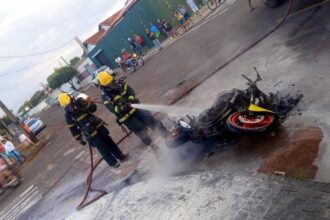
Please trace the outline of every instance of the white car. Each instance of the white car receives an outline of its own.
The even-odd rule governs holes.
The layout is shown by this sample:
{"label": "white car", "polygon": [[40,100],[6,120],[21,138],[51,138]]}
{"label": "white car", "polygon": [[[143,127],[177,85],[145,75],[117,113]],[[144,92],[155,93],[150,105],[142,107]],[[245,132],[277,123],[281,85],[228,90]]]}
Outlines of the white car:
{"label": "white car", "polygon": [[93,84],[96,84],[94,85],[98,84],[98,80],[97,77],[99,73],[105,71],[109,73],[110,75],[114,75],[114,71],[107,66],[103,66],[101,67],[93,73],[92,78]]}
{"label": "white car", "polygon": [[36,134],[42,130],[46,125],[38,118],[32,118],[24,122],[28,127],[32,130],[33,134]]}

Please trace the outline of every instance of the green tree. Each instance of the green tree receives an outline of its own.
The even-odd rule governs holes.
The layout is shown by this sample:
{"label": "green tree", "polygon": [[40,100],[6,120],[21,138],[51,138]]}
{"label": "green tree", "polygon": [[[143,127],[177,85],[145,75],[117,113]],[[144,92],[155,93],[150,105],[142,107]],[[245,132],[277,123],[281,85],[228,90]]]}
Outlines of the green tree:
{"label": "green tree", "polygon": [[31,105],[35,106],[39,104],[45,97],[46,95],[44,91],[42,90],[38,90],[40,91],[35,92],[33,96],[31,97],[30,101]]}
{"label": "green tree", "polygon": [[[6,115],[2,117],[1,116],[0,121],[1,119],[3,123],[7,125],[11,124],[12,123],[11,119],[7,116]],[[5,128],[1,122],[0,125],[0,131],[4,130]]]}
{"label": "green tree", "polygon": [[29,101],[25,101],[22,106],[18,109],[18,112],[25,112],[25,108],[27,107],[32,108],[33,107],[30,103]]}
{"label": "green tree", "polygon": [[46,97],[46,93],[42,90],[38,90],[40,91],[36,91],[32,97],[27,101],[26,100],[20,108],[19,108],[18,112],[25,112],[25,108],[28,107],[31,109],[32,108],[37,105]]}
{"label": "green tree", "polygon": [[76,69],[75,69],[70,65],[66,66],[64,66],[59,68],[55,68],[54,72],[47,78],[48,85],[53,89],[59,88],[59,87],[68,82],[69,83],[74,87],[72,81],[73,76],[74,76],[78,73]]}
{"label": "green tree", "polygon": [[75,57],[73,58],[69,61],[70,65],[70,66],[74,67],[80,62],[80,58],[79,57]]}

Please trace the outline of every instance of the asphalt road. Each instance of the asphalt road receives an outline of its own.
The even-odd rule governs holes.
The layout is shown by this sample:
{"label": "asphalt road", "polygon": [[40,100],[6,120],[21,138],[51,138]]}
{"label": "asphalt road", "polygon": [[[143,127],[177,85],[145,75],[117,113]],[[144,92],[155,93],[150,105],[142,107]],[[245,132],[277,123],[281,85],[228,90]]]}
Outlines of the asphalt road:
{"label": "asphalt road", "polygon": [[[296,126],[296,122],[321,126],[325,132],[329,131],[330,122],[328,118],[329,93],[327,89],[329,77],[329,27],[328,14],[330,9],[328,5],[290,19],[286,24],[258,45],[210,78],[181,101],[180,105],[191,107],[204,108],[210,105],[219,92],[235,87],[244,88],[245,81],[240,78],[240,73],[252,73],[253,66],[257,66],[264,79],[261,86],[262,89],[293,91],[302,90],[305,96],[299,108],[303,112],[303,116],[293,116],[288,121],[284,133],[290,133]],[[266,9],[259,1],[255,3],[257,7],[253,12],[249,11],[245,1],[228,1],[228,8],[220,8],[192,30],[149,60],[144,67],[129,76],[128,81],[135,89],[143,102],[151,104],[164,104],[169,103],[230,59],[276,25],[276,20],[284,15],[287,4],[275,10]],[[86,149],[73,141],[64,123],[63,110],[56,106],[40,115],[48,126],[40,135],[47,137],[49,143],[36,159],[21,172],[25,179],[21,186],[1,199],[0,207],[4,212],[0,214],[11,212],[18,216],[36,203],[34,207],[23,214],[22,219],[57,219],[69,214],[82,197],[84,190],[83,181],[88,172],[88,156]],[[284,142],[274,139],[254,140],[248,144],[256,146],[254,152],[239,148],[233,150],[223,149],[202,163],[191,165],[188,170],[204,170],[221,168],[233,172],[243,168],[254,172],[263,157],[274,149],[282,146]],[[143,158],[141,162],[141,171],[149,174],[155,158],[133,136],[119,147],[130,152],[133,161]],[[326,136],[320,151],[318,180],[329,181],[330,179],[326,174],[330,167]],[[123,134],[104,107],[100,106],[97,114],[107,121],[113,137],[118,140]],[[109,182],[114,181],[113,173],[102,163],[97,184],[109,190],[112,186]],[[98,91],[94,88],[86,92],[94,98],[98,98]],[[177,169],[176,162],[174,166],[162,168],[165,173],[170,169]],[[268,150],[260,150],[257,146],[271,146]],[[294,10],[304,6],[295,4]],[[24,201],[16,199],[23,195]],[[15,208],[14,203],[20,203]],[[6,206],[12,209],[6,210]]]}

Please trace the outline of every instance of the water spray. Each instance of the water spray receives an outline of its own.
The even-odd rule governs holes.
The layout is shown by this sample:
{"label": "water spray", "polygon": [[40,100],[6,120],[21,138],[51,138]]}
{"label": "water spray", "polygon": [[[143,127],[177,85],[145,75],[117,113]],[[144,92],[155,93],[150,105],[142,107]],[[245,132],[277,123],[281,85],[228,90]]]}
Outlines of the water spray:
{"label": "water spray", "polygon": [[154,112],[159,112],[167,114],[171,116],[178,116],[178,117],[187,115],[196,115],[202,112],[203,110],[203,109],[192,107],[183,107],[167,105],[159,105],[141,104],[132,104],[131,106],[134,108],[148,110]]}

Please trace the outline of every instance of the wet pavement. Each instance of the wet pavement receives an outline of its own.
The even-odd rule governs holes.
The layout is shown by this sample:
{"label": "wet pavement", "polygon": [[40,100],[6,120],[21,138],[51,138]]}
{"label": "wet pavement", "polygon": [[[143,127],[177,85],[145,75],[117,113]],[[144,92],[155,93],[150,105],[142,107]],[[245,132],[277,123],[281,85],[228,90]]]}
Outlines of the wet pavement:
{"label": "wet pavement", "polygon": [[[115,219],[176,219],[180,218],[201,219],[280,219],[329,219],[329,185],[283,178],[273,178],[256,173],[263,159],[284,147],[298,127],[320,127],[324,134],[318,154],[316,180],[330,182],[330,151],[328,147],[328,135],[330,128],[329,113],[330,93],[326,88],[329,84],[328,70],[330,66],[329,42],[330,28],[328,17],[330,6],[326,5],[321,8],[290,19],[277,31],[229,65],[217,72],[218,67],[225,63],[259,37],[274,27],[276,20],[284,15],[287,5],[274,10],[267,9],[259,0],[255,2],[257,8],[250,13],[245,1],[229,1],[226,9],[220,8],[187,34],[150,59],[143,68],[129,76],[128,80],[144,103],[151,104],[167,104],[179,97],[210,74],[216,73],[180,101],[175,105],[200,109],[210,106],[218,93],[229,89],[246,87],[244,79],[240,77],[241,73],[253,76],[253,66],[257,67],[263,79],[259,86],[262,90],[272,92],[280,90],[284,93],[302,91],[305,97],[280,130],[269,136],[241,139],[239,143],[231,146],[221,146],[209,157],[201,157],[199,146],[188,145],[181,148],[169,150],[159,141],[168,161],[162,164],[158,164],[151,150],[147,150],[133,135],[119,146],[126,152],[130,152],[132,161],[139,161],[138,174],[134,175],[130,183],[140,182],[128,187],[114,180],[115,174],[103,163],[98,167],[94,185],[113,192],[90,208],[74,213],[73,219],[111,217]],[[72,214],[82,198],[89,165],[87,149],[74,142],[64,124],[63,110],[55,107],[39,116],[49,125],[43,132],[51,134],[51,141],[29,165],[22,171],[25,179],[21,187],[15,190],[2,201],[0,216],[11,212],[23,219],[61,219]],[[107,121],[113,137],[117,141],[124,135],[105,108],[100,106],[97,114]],[[98,91],[94,87],[86,92],[94,98],[99,98]],[[31,208],[26,212],[13,205],[14,203]],[[171,177],[174,173],[181,176]],[[295,9],[302,6],[294,5]]]}
{"label": "wet pavement", "polygon": [[241,172],[233,174],[222,170],[209,171],[195,172],[168,178],[154,178],[125,188],[117,192],[112,193],[101,199],[91,206],[78,212],[75,212],[67,218],[67,220],[84,219],[120,219],[124,220],[135,219],[181,219],[185,220],[200,219],[240,219],[244,220],[257,219],[330,219],[330,190],[328,185],[320,184],[308,184],[293,180],[288,181],[278,177],[273,177],[262,175],[255,176],[253,173]]}

